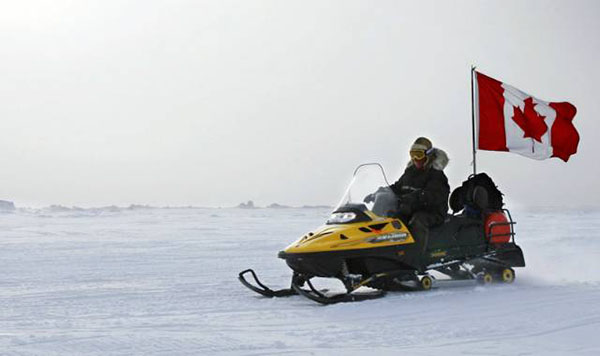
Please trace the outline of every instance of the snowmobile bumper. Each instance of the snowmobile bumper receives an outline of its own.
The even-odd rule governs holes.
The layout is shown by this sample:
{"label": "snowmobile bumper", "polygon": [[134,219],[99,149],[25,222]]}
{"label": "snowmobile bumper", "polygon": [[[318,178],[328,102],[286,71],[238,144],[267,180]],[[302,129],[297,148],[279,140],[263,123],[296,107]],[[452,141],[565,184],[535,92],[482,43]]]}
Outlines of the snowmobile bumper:
{"label": "snowmobile bumper", "polygon": [[523,253],[520,247],[513,243],[508,243],[501,246],[496,247],[496,252],[493,257],[495,259],[510,267],[525,267],[525,262]]}
{"label": "snowmobile bumper", "polygon": [[329,255],[326,259],[320,254],[301,254],[287,253],[283,251],[279,251],[278,257],[285,260],[289,267],[294,271],[303,275],[325,277],[334,277],[340,273],[342,269],[344,259],[341,257],[337,257],[333,255]]}

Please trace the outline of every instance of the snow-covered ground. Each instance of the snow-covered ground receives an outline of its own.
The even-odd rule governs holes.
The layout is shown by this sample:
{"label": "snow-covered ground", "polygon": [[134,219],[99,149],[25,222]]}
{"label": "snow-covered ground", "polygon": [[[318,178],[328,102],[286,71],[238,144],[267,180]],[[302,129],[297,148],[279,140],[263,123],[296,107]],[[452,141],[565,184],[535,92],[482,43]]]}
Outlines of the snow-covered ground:
{"label": "snow-covered ground", "polygon": [[243,287],[237,280],[238,271],[252,266],[266,283],[277,288],[287,287],[291,274],[284,262],[276,257],[277,252],[299,236],[321,224],[329,212],[325,209],[119,209],[67,210],[57,208],[0,213],[0,355],[173,355],[358,354],[420,355],[443,354],[486,355],[600,355],[600,210],[544,211],[513,211],[517,222],[517,241],[522,246],[528,266],[517,270],[517,279],[513,285],[478,286],[470,284],[446,285],[429,292],[390,293],[386,298],[358,303],[322,306],[298,296],[279,299],[262,298]]}

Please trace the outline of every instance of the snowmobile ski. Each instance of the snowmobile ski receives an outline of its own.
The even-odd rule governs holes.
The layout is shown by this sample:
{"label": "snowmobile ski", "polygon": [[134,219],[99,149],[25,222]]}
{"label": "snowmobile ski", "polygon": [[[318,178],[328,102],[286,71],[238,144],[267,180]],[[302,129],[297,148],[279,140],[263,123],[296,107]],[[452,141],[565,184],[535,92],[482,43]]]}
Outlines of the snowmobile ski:
{"label": "snowmobile ski", "polygon": [[[253,269],[248,269],[239,273],[238,278],[243,285],[255,292],[269,298],[278,297],[283,297],[295,295],[298,293],[293,289],[291,288],[277,290],[273,290],[261,283]],[[245,279],[244,275],[248,273],[251,274],[258,287],[250,283]]]}
{"label": "snowmobile ski", "polygon": [[[299,287],[309,280],[307,280],[297,274],[293,274],[291,285],[293,287],[277,290],[273,290],[269,288],[260,281],[253,269],[248,269],[239,273],[238,278],[242,284],[251,290],[261,295],[269,298],[278,297],[286,297],[296,295],[298,294],[297,290],[300,290],[306,293],[309,293]],[[244,275],[250,273],[258,286],[254,285],[247,281]],[[319,292],[310,285],[313,293],[317,293],[324,296],[322,293],[326,293],[329,289],[323,289]]]}
{"label": "snowmobile ski", "polygon": [[344,293],[338,294],[331,296],[327,296],[322,293],[313,291],[311,287],[311,291],[307,291],[294,284],[293,283],[292,288],[300,295],[324,305],[337,304],[335,303],[353,302],[376,299],[383,297],[386,293],[385,291],[379,290],[375,292],[358,294],[352,293]]}
{"label": "snowmobile ski", "polygon": [[385,296],[386,292],[382,290],[379,290],[375,292],[365,293],[352,293],[359,288],[379,278],[388,275],[383,273],[381,274],[375,275],[365,279],[362,281],[347,288],[347,292],[329,296],[325,295],[322,291],[318,291],[308,279],[304,280],[310,289],[310,292],[301,288],[296,283],[292,282],[292,288],[300,295],[317,302],[326,305],[347,302],[352,302],[375,299]]}

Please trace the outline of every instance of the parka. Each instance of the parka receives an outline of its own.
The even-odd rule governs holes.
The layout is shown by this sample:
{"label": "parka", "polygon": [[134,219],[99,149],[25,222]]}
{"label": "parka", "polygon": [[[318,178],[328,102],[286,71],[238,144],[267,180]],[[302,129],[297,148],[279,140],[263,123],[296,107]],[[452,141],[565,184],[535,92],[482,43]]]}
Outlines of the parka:
{"label": "parka", "polygon": [[449,161],[447,154],[442,149],[434,148],[434,151],[423,169],[417,169],[411,160],[408,164],[402,176],[393,184],[390,187],[399,198],[401,203],[407,204],[410,207],[411,215],[420,211],[433,214],[444,219],[448,210],[448,198],[450,193],[450,189],[447,178],[443,171]]}

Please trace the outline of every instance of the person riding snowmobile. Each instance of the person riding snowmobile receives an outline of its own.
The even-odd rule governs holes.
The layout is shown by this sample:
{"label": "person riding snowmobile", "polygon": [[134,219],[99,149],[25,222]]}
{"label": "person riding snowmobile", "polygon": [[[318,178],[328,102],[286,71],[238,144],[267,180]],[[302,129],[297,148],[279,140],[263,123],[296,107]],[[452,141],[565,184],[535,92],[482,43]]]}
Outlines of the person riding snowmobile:
{"label": "person riding snowmobile", "polygon": [[[442,150],[433,146],[430,140],[424,137],[418,137],[410,148],[410,160],[402,176],[390,187],[398,199],[397,215],[404,221],[408,221],[408,225],[420,249],[424,252],[427,246],[430,227],[440,224],[444,221],[448,208],[448,200],[450,189],[447,178],[443,171],[449,161],[447,154]],[[366,203],[374,200],[375,194],[370,194],[365,199]]]}

